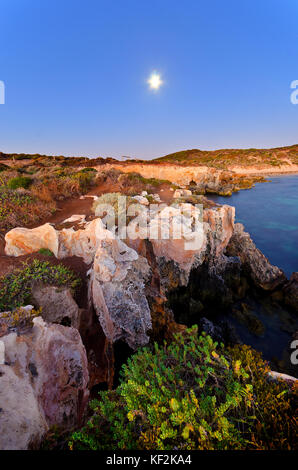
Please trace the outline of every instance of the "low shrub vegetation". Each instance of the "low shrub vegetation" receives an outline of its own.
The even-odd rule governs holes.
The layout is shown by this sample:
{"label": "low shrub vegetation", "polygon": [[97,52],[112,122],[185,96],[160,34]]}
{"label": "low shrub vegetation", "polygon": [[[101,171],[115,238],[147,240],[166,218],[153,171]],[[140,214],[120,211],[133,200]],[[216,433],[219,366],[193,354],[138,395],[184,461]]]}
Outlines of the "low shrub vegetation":
{"label": "low shrub vegetation", "polygon": [[54,256],[53,252],[49,249],[45,248],[41,248],[38,252],[40,254],[44,256]]}
{"label": "low shrub vegetation", "polygon": [[92,402],[93,415],[85,427],[72,435],[69,443],[70,449],[110,449],[187,450],[204,449],[208,450],[221,449],[269,449],[294,448],[297,443],[297,422],[292,414],[295,399],[297,399],[297,391],[289,391],[285,384],[277,384],[268,382],[266,365],[259,355],[248,348],[238,347],[234,349],[226,350],[223,345],[218,345],[203,333],[199,338],[196,326],[177,336],[171,344],[160,346],[155,344],[154,349],[145,348],[133,356],[123,368],[120,384],[115,391],[101,392],[100,399]]}
{"label": "low shrub vegetation", "polygon": [[[253,385],[253,390],[255,398],[254,403],[254,420],[250,432],[250,440],[252,448],[260,450],[298,450],[298,388],[297,383],[292,390],[287,387],[283,381],[273,381],[268,380],[268,374],[270,370],[269,364],[262,359],[262,355],[247,345],[238,345],[228,350],[233,360],[240,361],[244,369],[248,371],[249,379]],[[244,409],[242,413],[246,414],[248,410]]]}
{"label": "low shrub vegetation", "polygon": [[5,231],[20,225],[25,226],[47,218],[55,212],[57,207],[57,202],[72,197],[76,197],[87,192],[96,181],[97,171],[93,168],[84,168],[78,171],[76,168],[67,167],[65,168],[60,165],[55,164],[55,160],[51,159],[51,165],[46,165],[44,159],[39,164],[37,158],[27,164],[21,164],[20,161],[28,161],[22,156],[10,167],[5,165],[0,167],[0,201],[1,205],[0,212],[0,231]]}
{"label": "low shrub vegetation", "polygon": [[9,189],[15,189],[22,188],[27,189],[32,183],[33,182],[31,178],[27,177],[20,176],[13,178],[12,178],[8,180],[7,185]]}
{"label": "low shrub vegetation", "polygon": [[21,329],[23,328],[32,327],[34,318],[40,316],[42,311],[41,309],[36,310],[32,309],[18,308],[11,312],[5,312],[1,313],[0,322],[4,320],[8,327],[11,328]]}
{"label": "low shrub vegetation", "polygon": [[[104,220],[107,225],[111,227],[115,223],[117,226],[119,217],[125,217],[128,224],[129,218],[126,214],[126,210],[131,204],[135,204],[137,203],[133,198],[129,196],[125,198],[125,204],[122,208],[121,202],[119,205],[119,199],[121,196],[123,201],[123,194],[119,193],[106,193],[99,197],[93,204],[93,210],[96,216],[104,217]],[[112,206],[114,210],[114,215],[109,212],[107,207],[107,211],[104,211],[104,214],[102,214],[102,210],[107,206]]]}
{"label": "low shrub vegetation", "polygon": [[30,223],[38,221],[42,217],[46,217],[52,214],[54,210],[54,206],[50,204],[45,205],[40,199],[33,195],[33,193],[25,190],[22,193],[17,190],[11,190],[6,187],[0,186],[0,230],[4,231],[12,228],[18,225],[24,226]]}
{"label": "low shrub vegetation", "polygon": [[18,268],[0,279],[0,311],[5,311],[12,310],[25,305],[30,304],[32,289],[35,283],[41,283],[46,285],[63,286],[71,288],[74,293],[80,284],[80,280],[74,272],[67,268],[62,264],[52,264],[47,261],[41,261],[35,259],[31,262],[24,263],[21,268]]}
{"label": "low shrub vegetation", "polygon": [[133,195],[137,194],[144,190],[150,192],[151,192],[159,188],[163,185],[167,185],[171,186],[171,182],[167,180],[163,180],[154,178],[146,178],[135,172],[129,173],[124,173],[119,176],[118,181],[123,189],[130,194]]}
{"label": "low shrub vegetation", "polygon": [[[184,150],[182,151],[173,153],[153,160],[157,164],[170,163],[178,165],[202,165],[220,169],[228,169],[231,165],[244,166],[242,167],[255,166],[257,167],[266,164],[274,166],[279,166],[286,163],[290,160],[293,164],[297,164],[297,157],[298,145],[271,149],[226,149],[210,151],[208,150],[204,151],[197,149]],[[152,161],[147,161],[146,163],[152,164]]]}

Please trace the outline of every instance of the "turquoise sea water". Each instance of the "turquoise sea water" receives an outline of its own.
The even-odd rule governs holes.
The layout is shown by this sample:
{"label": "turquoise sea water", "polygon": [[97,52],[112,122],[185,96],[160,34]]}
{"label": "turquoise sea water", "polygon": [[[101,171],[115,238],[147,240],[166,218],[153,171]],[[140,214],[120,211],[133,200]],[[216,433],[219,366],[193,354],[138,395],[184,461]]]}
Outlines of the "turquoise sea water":
{"label": "turquoise sea water", "polygon": [[294,271],[298,271],[298,175],[288,176],[270,177],[270,183],[259,183],[253,188],[249,190],[242,190],[234,194],[230,197],[223,197],[212,195],[207,197],[222,204],[228,204],[236,207],[236,222],[240,222],[244,224],[246,231],[249,232],[256,245],[268,258],[270,262],[284,270],[285,274],[289,277]]}
{"label": "turquoise sea water", "polygon": [[[270,177],[271,182],[258,184],[250,190],[243,190],[228,197],[210,196],[211,199],[219,203],[235,206],[236,210],[236,222],[241,222],[250,234],[257,247],[265,254],[271,263],[284,270],[285,274],[290,277],[293,271],[298,271],[298,175],[288,176]],[[290,314],[281,307],[266,300],[262,301],[247,299],[249,307],[262,323],[264,330],[263,334],[257,335],[231,317],[230,320],[243,343],[249,344],[263,353],[264,357],[272,362],[274,368],[298,377],[298,366],[290,364],[291,344],[293,332],[297,331],[298,326],[297,317]]]}

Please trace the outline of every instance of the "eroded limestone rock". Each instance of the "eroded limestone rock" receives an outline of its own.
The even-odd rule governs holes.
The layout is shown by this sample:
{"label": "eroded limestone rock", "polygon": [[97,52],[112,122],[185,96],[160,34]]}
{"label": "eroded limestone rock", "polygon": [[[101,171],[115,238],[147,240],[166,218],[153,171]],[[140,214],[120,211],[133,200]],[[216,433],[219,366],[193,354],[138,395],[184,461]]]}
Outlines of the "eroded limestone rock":
{"label": "eroded limestone rock", "polygon": [[133,199],[137,201],[138,203],[142,205],[147,206],[149,205],[149,201],[148,201],[147,197],[146,197],[142,195],[135,195],[137,196],[133,196]]}
{"label": "eroded limestone rock", "polygon": [[5,364],[0,366],[0,449],[27,449],[32,446],[37,447],[46,431],[53,425],[61,426],[65,429],[69,429],[81,422],[89,393],[87,388],[88,380],[88,367],[86,353],[77,329],[45,323],[40,316],[33,320],[34,328],[27,329],[20,333],[9,332],[0,338],[4,346]]}
{"label": "eroded limestone rock", "polygon": [[83,257],[85,263],[89,264],[93,261],[99,240],[113,235],[112,233],[104,229],[101,219],[97,218],[91,222],[86,223],[81,229],[75,230],[72,228],[65,228],[59,231],[49,224],[44,225],[34,229],[16,228],[8,232],[5,237],[6,244],[5,249],[6,254],[12,256],[19,256],[36,252],[42,248],[46,248],[52,251],[55,256],[59,259],[71,256]]}
{"label": "eroded limestone rock", "polygon": [[63,224],[70,223],[79,223],[77,224],[82,225],[86,223],[86,215],[76,215],[76,214],[66,219],[62,222]]}
{"label": "eroded limestone rock", "polygon": [[36,285],[32,290],[32,296],[36,307],[42,308],[42,318],[49,323],[56,323],[74,327],[74,328],[79,329],[81,311],[75,301],[69,288],[65,288],[52,286]]}
{"label": "eroded limestone rock", "polygon": [[281,380],[286,382],[287,383],[292,386],[294,383],[298,381],[298,379],[295,377],[282,373],[281,373],[274,371],[270,371],[269,374],[269,376],[272,380],[277,381]]}
{"label": "eroded limestone rock", "polygon": [[244,226],[238,222],[234,227],[234,231],[227,248],[227,254],[230,256],[238,256],[241,260],[244,271],[249,275],[258,287],[267,290],[272,290],[281,285],[286,281],[286,277],[283,271],[276,266],[273,266],[261,251],[257,249],[249,234],[244,231]]}
{"label": "eroded limestone rock", "polygon": [[[124,243],[115,237],[112,232],[105,229],[100,218],[96,218],[93,222],[86,223],[84,228],[78,230],[70,229],[64,229],[57,231],[50,226],[57,239],[56,257],[60,259],[71,256],[77,256],[82,258],[87,265],[93,263],[91,271],[90,301],[94,306],[103,329],[108,339],[113,342],[122,337],[133,349],[148,342],[147,332],[151,327],[150,312],[144,290],[144,277],[149,270],[148,261],[140,258],[138,254]],[[49,321],[63,323],[64,318],[69,318],[73,326],[78,327],[79,321],[79,315],[77,307],[69,295],[54,288],[46,287],[36,291],[34,295],[38,305],[43,307],[43,316]],[[23,238],[26,238],[26,253],[31,249],[35,251],[38,245],[49,248],[43,238],[36,243],[30,245],[31,235],[43,237],[44,231],[26,230]],[[10,231],[7,235],[7,241],[11,241],[6,249],[12,254],[24,254],[20,248],[17,252],[13,247],[20,247],[17,237],[18,231],[14,239]]]}
{"label": "eroded limestone rock", "polygon": [[176,189],[173,195],[173,198],[179,198],[183,197],[190,196],[192,195],[192,191],[191,190],[183,189]]}
{"label": "eroded limestone rock", "polygon": [[131,348],[135,349],[139,346],[146,344],[149,340],[147,333],[151,326],[150,309],[144,291],[146,280],[150,274],[150,269],[146,259],[139,256],[137,252],[118,239],[101,241],[96,253],[90,279],[89,295],[91,299],[106,337],[112,342],[123,338]]}
{"label": "eroded limestone rock", "polygon": [[63,229],[58,232],[59,248],[57,257],[60,259],[70,256],[77,256],[82,258],[86,264],[92,263],[100,240],[108,237],[112,237],[112,233],[104,229],[103,223],[99,217],[91,222],[87,223],[84,228],[78,230],[70,229]]}
{"label": "eroded limestone rock", "polygon": [[[179,222],[180,208],[173,215],[173,219],[159,217],[152,221],[163,227],[164,224],[169,227],[171,236],[167,239],[160,238],[156,239],[151,238],[154,251],[162,271],[167,272],[164,268],[165,263],[171,263],[172,267],[172,272],[178,274],[178,285],[187,285],[190,272],[193,268],[200,266],[206,260],[210,261],[210,266],[218,262],[222,256],[233,232],[234,224],[235,211],[234,207],[225,205],[214,209],[205,209],[203,213],[203,219],[198,225],[198,229],[194,233],[192,226],[185,220],[182,224],[182,238],[176,238],[172,236],[172,225],[176,226]],[[180,206],[190,206],[192,213],[190,214],[193,220],[201,218],[201,213],[199,209],[189,204],[183,204]],[[164,274],[163,278],[167,283],[169,279],[166,279]]]}
{"label": "eroded limestone rock", "polygon": [[20,256],[36,252],[43,248],[51,250],[57,258],[58,252],[58,234],[54,227],[51,224],[47,223],[39,227],[33,229],[17,228],[10,230],[5,236],[5,240],[6,244],[5,249],[5,253],[10,256]]}

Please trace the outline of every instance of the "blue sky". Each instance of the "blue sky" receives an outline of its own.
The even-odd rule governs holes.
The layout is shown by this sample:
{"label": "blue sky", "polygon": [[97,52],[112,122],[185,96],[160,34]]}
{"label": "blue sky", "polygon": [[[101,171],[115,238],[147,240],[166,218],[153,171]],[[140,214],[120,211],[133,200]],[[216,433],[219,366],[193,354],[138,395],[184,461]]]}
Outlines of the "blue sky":
{"label": "blue sky", "polygon": [[[189,148],[213,149],[221,148],[269,147],[298,144],[298,105],[290,104],[291,82],[298,79],[298,0],[105,0],[0,0],[0,80],[5,81],[6,103],[0,106],[0,150],[7,152],[18,152],[94,156],[100,155],[118,157],[125,155],[141,158],[150,158]],[[161,74],[164,84],[156,94],[149,90],[146,81],[153,69]]]}

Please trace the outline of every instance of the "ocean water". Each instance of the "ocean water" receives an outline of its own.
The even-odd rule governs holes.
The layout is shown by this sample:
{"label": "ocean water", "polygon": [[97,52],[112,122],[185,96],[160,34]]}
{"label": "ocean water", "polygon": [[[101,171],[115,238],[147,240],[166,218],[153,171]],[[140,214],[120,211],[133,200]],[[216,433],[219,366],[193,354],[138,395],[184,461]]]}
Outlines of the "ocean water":
{"label": "ocean water", "polygon": [[270,262],[284,270],[285,274],[289,277],[293,272],[298,271],[298,175],[286,176],[270,177],[271,182],[265,183],[258,183],[254,188],[247,190],[242,190],[234,194],[230,197],[224,197],[213,195],[208,195],[209,198],[219,203],[235,206],[236,210],[236,222],[240,222],[245,226],[245,230],[249,232],[257,247],[266,255]]}
{"label": "ocean water", "polygon": [[[289,278],[293,272],[298,271],[298,175],[288,176],[270,177],[270,183],[259,183],[252,189],[239,191],[230,197],[222,197],[208,194],[209,198],[219,203],[235,206],[236,210],[236,222],[241,222],[250,234],[257,247],[265,254],[271,263],[282,269]],[[263,357],[271,362],[272,368],[298,377],[298,366],[290,363],[290,356],[291,352],[290,345],[293,338],[293,334],[298,328],[297,316],[293,315],[282,307],[265,299],[250,299],[243,300],[262,323],[264,330],[261,334],[255,334],[242,324],[235,320],[231,314],[229,319],[242,342],[250,345],[263,353]]]}

